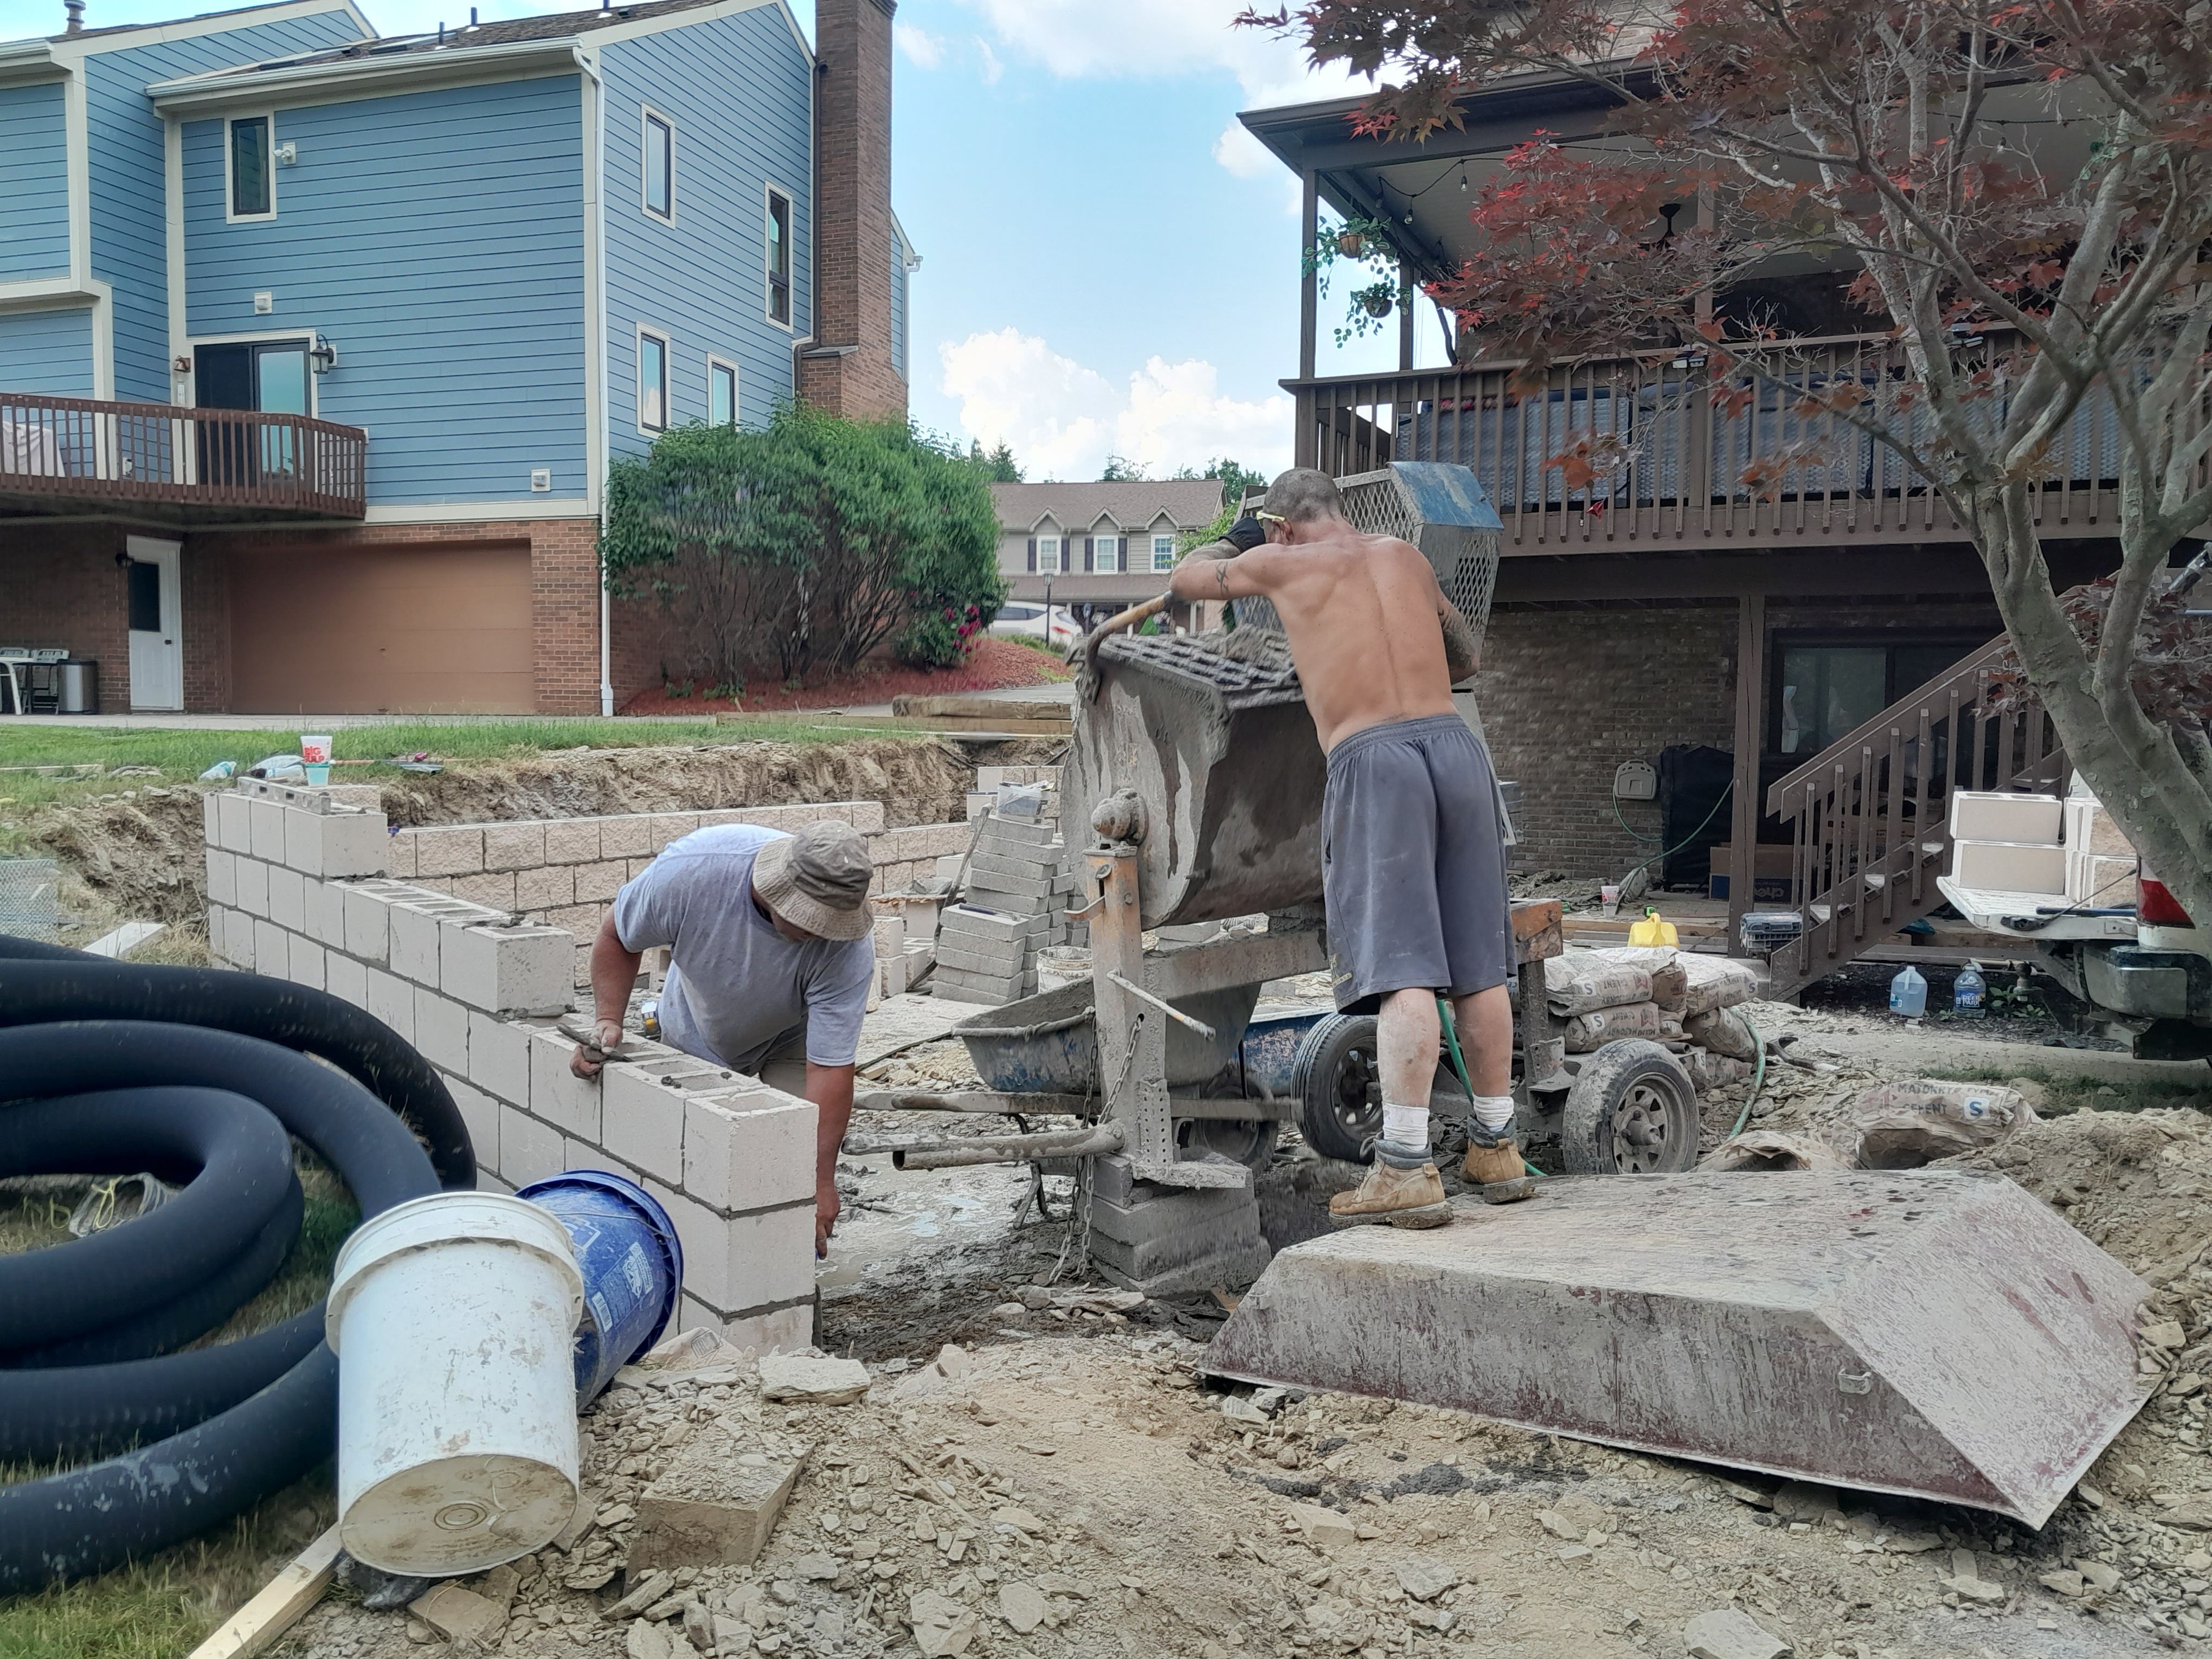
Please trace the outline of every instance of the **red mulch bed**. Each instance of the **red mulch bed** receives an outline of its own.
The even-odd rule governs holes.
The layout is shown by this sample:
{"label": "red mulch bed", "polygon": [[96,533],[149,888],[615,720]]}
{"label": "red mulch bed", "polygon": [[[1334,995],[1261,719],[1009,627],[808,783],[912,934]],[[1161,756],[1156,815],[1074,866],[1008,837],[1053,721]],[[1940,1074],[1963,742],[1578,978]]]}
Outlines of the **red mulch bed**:
{"label": "red mulch bed", "polygon": [[772,685],[750,690],[740,701],[709,697],[702,690],[689,698],[672,696],[664,688],[638,693],[619,710],[628,715],[680,715],[735,710],[762,712],[811,709],[886,702],[901,695],[942,695],[1046,684],[1069,677],[1053,658],[1016,641],[986,637],[957,669],[921,670],[895,664],[873,666],[794,690]]}

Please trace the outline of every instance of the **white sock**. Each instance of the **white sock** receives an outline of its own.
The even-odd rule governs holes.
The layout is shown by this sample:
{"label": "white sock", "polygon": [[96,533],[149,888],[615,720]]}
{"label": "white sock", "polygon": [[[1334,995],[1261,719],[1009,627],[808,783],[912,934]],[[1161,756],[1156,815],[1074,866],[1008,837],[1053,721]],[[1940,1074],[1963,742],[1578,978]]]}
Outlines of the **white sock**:
{"label": "white sock", "polygon": [[1382,1139],[1394,1147],[1425,1152],[1429,1146],[1428,1108],[1425,1106],[1400,1105],[1385,1103],[1382,1110],[1383,1130]]}
{"label": "white sock", "polygon": [[1513,1122],[1516,1109],[1515,1103],[1510,1095],[1475,1097],[1472,1103],[1474,1117],[1486,1129],[1494,1132],[1506,1128]]}

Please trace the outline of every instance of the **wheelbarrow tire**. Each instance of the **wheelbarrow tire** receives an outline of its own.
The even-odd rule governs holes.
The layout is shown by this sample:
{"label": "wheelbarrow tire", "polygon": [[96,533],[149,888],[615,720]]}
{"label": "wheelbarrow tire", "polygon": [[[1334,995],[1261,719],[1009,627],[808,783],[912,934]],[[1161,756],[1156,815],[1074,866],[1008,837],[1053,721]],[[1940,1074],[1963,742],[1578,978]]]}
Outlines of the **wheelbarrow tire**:
{"label": "wheelbarrow tire", "polygon": [[1184,1119],[1181,1130],[1182,1145],[1198,1152],[1214,1152],[1241,1163],[1256,1172],[1268,1167],[1277,1141],[1277,1127],[1274,1120]]}
{"label": "wheelbarrow tire", "polygon": [[1322,1158],[1362,1164],[1371,1160],[1373,1142],[1382,1131],[1376,1019],[1373,1016],[1333,1014],[1315,1024],[1300,1044],[1292,1085],[1300,1103],[1302,1132],[1310,1146]]}
{"label": "wheelbarrow tire", "polygon": [[1584,1060],[1565,1101],[1561,1132],[1562,1164],[1571,1174],[1667,1174],[1687,1171],[1698,1155],[1700,1121],[1695,1088],[1680,1061],[1662,1044],[1638,1037],[1606,1044]]}

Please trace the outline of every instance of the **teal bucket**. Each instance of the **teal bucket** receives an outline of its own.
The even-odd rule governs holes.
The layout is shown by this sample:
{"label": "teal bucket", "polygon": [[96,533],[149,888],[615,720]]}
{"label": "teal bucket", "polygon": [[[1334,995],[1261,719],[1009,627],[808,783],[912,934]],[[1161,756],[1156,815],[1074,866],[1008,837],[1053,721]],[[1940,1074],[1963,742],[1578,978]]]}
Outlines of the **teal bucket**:
{"label": "teal bucket", "polygon": [[514,1195],[551,1213],[569,1233],[584,1285],[584,1312],[574,1338],[574,1375],[579,1410],[600,1394],[619,1369],[649,1349],[668,1327],[676,1311],[683,1277],[683,1251],[665,1210],[639,1186],[609,1171],[571,1170],[526,1186]]}

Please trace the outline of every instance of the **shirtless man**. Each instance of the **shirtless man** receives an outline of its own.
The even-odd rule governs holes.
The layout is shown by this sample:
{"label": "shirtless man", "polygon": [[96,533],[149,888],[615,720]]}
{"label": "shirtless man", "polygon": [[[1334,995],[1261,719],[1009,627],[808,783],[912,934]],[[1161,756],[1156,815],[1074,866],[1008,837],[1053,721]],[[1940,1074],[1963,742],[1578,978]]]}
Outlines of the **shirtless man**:
{"label": "shirtless man", "polygon": [[1478,665],[1473,630],[1443,593],[1425,556],[1406,541],[1357,532],[1334,483],[1318,470],[1292,469],[1273,481],[1261,514],[1267,542],[1237,553],[1237,537],[1194,551],[1175,571],[1168,591],[1178,601],[1267,597],[1278,611],[1328,767],[1323,815],[1323,875],[1332,981],[1340,1010],[1376,1008],[1384,1122],[1370,1173],[1358,1189],[1331,1200],[1332,1221],[1431,1227],[1449,1219],[1449,1207],[1429,1151],[1427,1103],[1440,1052],[1437,994],[1448,993],[1476,1095],[1466,1171],[1470,1181],[1502,1181],[1522,1175],[1510,1092],[1512,1017],[1508,983],[1516,968],[1502,844],[1488,757],[1454,709],[1449,687]]}

